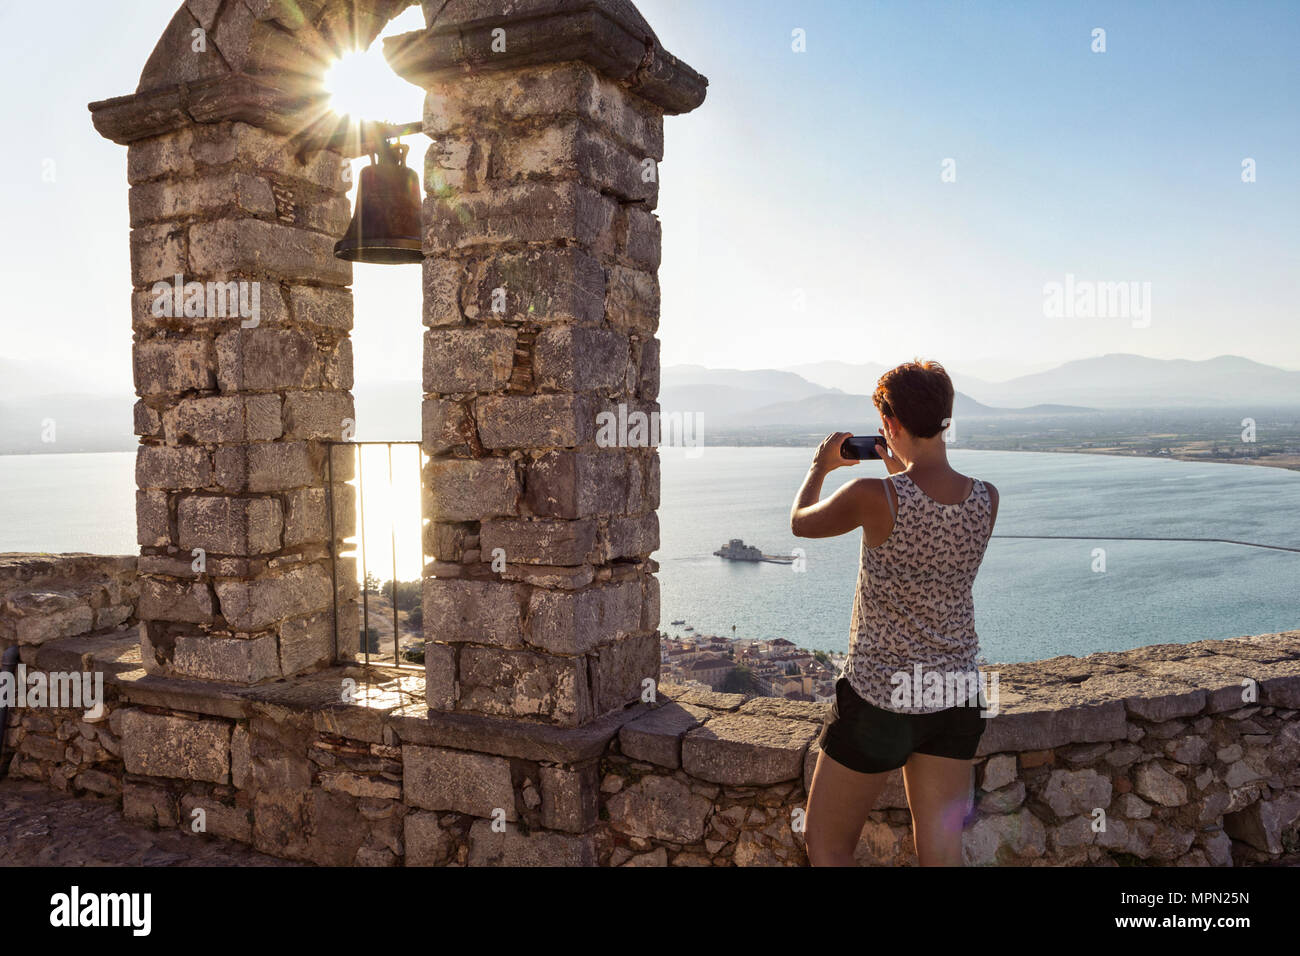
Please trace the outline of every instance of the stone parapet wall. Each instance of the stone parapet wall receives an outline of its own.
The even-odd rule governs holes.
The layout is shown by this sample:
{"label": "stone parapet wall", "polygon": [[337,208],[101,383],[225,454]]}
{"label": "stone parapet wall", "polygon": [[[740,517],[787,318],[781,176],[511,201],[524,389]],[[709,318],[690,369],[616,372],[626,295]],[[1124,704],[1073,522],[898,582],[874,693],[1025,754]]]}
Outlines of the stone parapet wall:
{"label": "stone parapet wall", "polygon": [[[120,795],[130,819],[191,832],[200,817],[205,831],[238,839],[279,857],[336,865],[804,865],[802,822],[824,709],[818,705],[661,685],[654,704],[639,702],[578,728],[430,709],[419,672],[348,666],[252,687],[165,677],[142,670],[131,622],[115,628],[50,638],[26,653],[29,664],[46,671],[91,667],[103,673],[109,702],[101,721],[90,723],[77,711],[19,710],[8,743],[18,749],[10,772],[71,790]],[[1248,865],[1296,858],[1300,817],[1300,630],[1283,633],[999,666],[999,713],[986,728],[975,767],[975,808],[964,833],[965,857],[969,864],[1096,865]],[[120,581],[125,559],[68,558],[66,564],[22,557],[0,562],[6,597],[56,583],[82,594],[90,582]],[[915,864],[901,775],[896,771],[864,828],[857,859],[867,865]],[[1,627],[13,628],[18,619],[7,604]]]}
{"label": "stone parapet wall", "polygon": [[[91,667],[110,672],[123,666],[139,667],[139,640],[135,617],[137,598],[135,556],[103,556],[87,554],[0,554],[0,647],[19,646],[20,662],[29,673],[74,675]],[[110,721],[111,706],[91,720],[79,709],[48,707],[49,697],[39,706],[12,708],[5,736],[5,763],[10,776],[43,781],[58,789],[114,796],[121,793],[122,762],[120,740]]]}

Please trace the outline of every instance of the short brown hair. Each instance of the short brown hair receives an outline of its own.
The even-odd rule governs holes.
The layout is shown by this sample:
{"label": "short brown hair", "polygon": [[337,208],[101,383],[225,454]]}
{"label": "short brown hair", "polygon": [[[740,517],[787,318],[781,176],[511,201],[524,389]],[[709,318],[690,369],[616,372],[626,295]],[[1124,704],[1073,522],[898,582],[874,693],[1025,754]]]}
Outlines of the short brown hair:
{"label": "short brown hair", "polygon": [[910,434],[920,438],[929,438],[943,430],[951,420],[954,397],[954,387],[944,368],[938,363],[917,359],[912,362],[902,364],[882,375],[872,396],[873,402],[881,413],[896,418]]}

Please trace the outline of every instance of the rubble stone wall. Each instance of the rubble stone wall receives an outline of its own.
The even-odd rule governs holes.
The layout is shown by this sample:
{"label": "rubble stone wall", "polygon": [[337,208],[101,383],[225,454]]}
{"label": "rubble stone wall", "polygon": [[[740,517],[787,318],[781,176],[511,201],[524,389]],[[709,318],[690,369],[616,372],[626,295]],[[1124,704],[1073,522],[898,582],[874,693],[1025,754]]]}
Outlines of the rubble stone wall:
{"label": "rubble stone wall", "polygon": [[[581,728],[430,709],[418,671],[344,666],[252,687],[145,673],[131,615],[114,610],[85,632],[86,613],[132,607],[131,558],[8,556],[0,562],[0,636],[19,643],[26,665],[47,672],[87,667],[103,673],[109,704],[97,723],[75,710],[16,709],[7,736],[12,775],[47,781],[60,789],[121,796],[124,815],[149,825],[230,836],[276,856],[331,865],[805,865],[802,822],[824,708],[820,705],[661,685],[654,703],[638,702]],[[1300,631],[1000,666],[998,712],[988,723],[974,767],[975,804],[964,833],[965,859],[971,865],[1246,865],[1298,859],[1300,831]],[[901,773],[895,772],[864,828],[857,856],[864,865],[915,865]]]}

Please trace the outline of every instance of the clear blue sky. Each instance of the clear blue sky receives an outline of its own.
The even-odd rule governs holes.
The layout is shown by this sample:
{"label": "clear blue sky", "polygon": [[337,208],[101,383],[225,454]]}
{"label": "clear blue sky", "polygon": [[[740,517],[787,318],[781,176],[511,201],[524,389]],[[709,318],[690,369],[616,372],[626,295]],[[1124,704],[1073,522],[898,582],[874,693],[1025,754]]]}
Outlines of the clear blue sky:
{"label": "clear blue sky", "polygon": [[[1300,3],[894,3],[709,0],[643,0],[638,5],[669,49],[710,77],[709,97],[696,113],[667,120],[660,211],[664,233],[663,361],[756,369],[826,359],[889,362],[920,353],[990,377],[1112,351],[1194,360],[1229,353],[1300,369],[1300,67]],[[0,5],[8,147],[0,158],[7,194],[0,271],[9,293],[4,319],[4,357],[59,362],[71,377],[130,389],[130,340],[125,149],[97,137],[85,103],[129,92],[177,0],[79,1],[51,9],[13,2]],[[418,270],[358,270],[357,379],[419,376]],[[1151,282],[1150,327],[1119,318],[1055,320],[1043,316],[1043,285],[1069,273],[1082,280]],[[1258,182],[1241,183],[1241,161],[1256,160]],[[1106,29],[1106,53],[1090,52],[1095,27]],[[806,53],[790,49],[794,28],[806,30]],[[944,159],[956,160],[956,183],[939,178]],[[55,182],[42,181],[46,159],[54,160]]]}

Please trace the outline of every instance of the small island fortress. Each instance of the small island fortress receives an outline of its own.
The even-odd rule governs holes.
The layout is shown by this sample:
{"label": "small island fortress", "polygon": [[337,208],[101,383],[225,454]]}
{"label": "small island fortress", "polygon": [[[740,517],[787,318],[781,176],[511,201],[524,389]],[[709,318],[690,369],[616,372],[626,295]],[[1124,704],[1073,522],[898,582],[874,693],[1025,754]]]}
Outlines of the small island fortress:
{"label": "small island fortress", "polygon": [[742,539],[732,539],[725,545],[712,554],[728,560],[754,562],[765,562],[781,564],[792,564],[795,560],[795,555],[770,555],[762,553],[759,548],[745,544]]}

